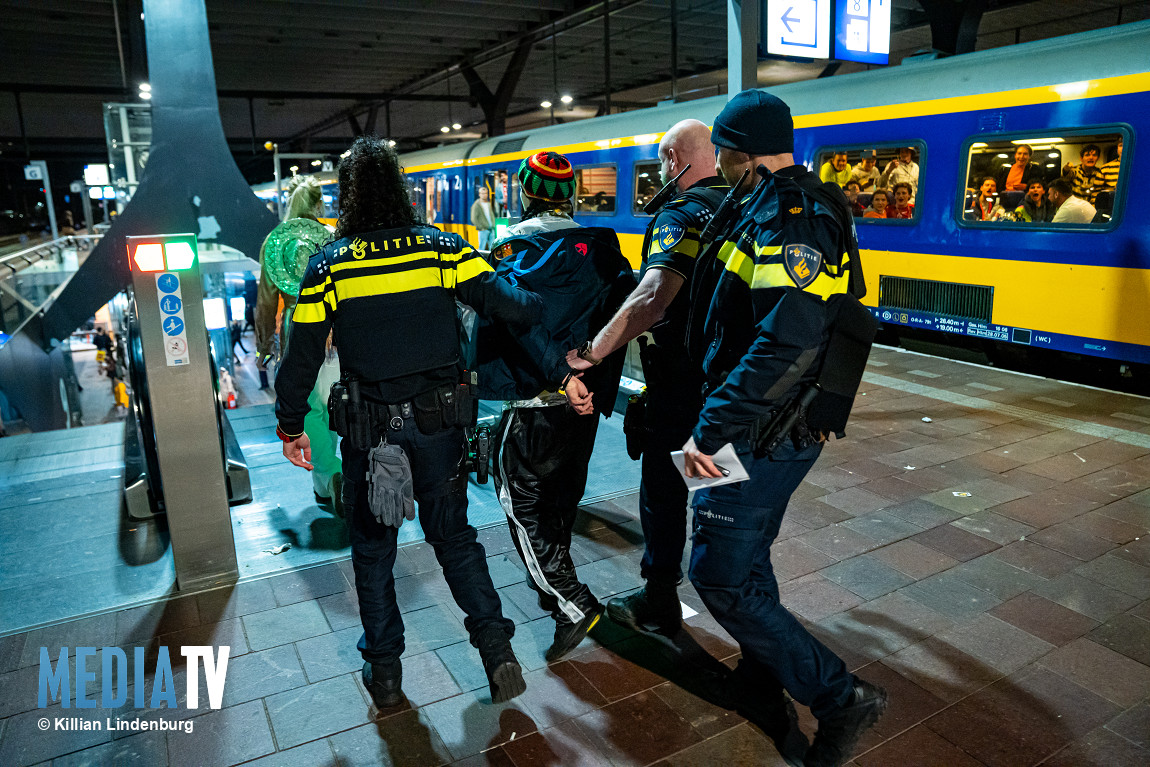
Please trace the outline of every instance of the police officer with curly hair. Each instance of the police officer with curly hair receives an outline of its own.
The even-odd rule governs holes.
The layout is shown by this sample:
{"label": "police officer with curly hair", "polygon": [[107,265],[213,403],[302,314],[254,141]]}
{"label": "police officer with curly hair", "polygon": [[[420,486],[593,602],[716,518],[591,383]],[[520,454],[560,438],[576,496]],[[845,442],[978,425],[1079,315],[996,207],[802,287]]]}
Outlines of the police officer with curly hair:
{"label": "police officer with curly hair", "polygon": [[310,446],[303,424],[329,330],[333,330],[349,405],[343,443],[344,503],[348,515],[357,594],[364,631],[357,645],[364,659],[363,682],[380,709],[400,704],[404,627],[396,601],[393,573],[400,523],[415,516],[412,499],[417,500],[420,525],[437,558],[454,599],[466,615],[464,624],[481,657],[495,703],[507,700],[525,691],[522,671],[509,643],[515,627],[503,614],[475,529],[467,522],[466,475],[461,467],[468,407],[462,407],[460,338],[455,298],[472,307],[482,316],[526,327],[538,320],[542,306],[537,296],[512,288],[460,237],[417,222],[398,157],[385,141],[367,136],[357,139],[339,166],[340,216],[334,239],[310,259],[294,311],[292,336],[276,382],[278,435],[284,442],[283,453],[293,464],[310,469]]}
{"label": "police officer with curly hair", "polygon": [[[746,90],[733,97],[714,121],[711,141],[718,147],[716,167],[733,184],[749,169],[753,190],[743,198],[731,229],[696,267],[693,312],[687,347],[703,361],[707,397],[691,438],[684,447],[687,476],[717,478],[732,467],[717,465],[713,455],[730,442],[749,479],[701,490],[694,497],[694,535],[689,577],[710,612],[739,644],[742,656],[734,675],[736,704],[772,736],[788,764],[827,767],[847,761],[863,732],[877,721],[886,706],[886,692],[850,673],[841,659],[821,643],[783,606],[769,555],[790,497],[818,458],[828,431],[842,435],[873,335],[873,319],[857,300],[863,288],[852,219],[841,190],[794,162],[792,116],[785,102],[760,90]],[[783,692],[810,708],[820,726],[809,750],[791,702]]]}

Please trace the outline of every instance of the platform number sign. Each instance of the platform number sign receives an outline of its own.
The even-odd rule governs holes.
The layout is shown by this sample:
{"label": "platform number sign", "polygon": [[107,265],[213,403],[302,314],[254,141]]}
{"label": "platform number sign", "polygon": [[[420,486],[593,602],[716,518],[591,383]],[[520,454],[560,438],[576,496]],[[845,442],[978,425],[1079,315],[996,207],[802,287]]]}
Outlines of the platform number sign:
{"label": "platform number sign", "polygon": [[157,298],[160,310],[160,319],[167,366],[185,365],[189,363],[188,345],[179,274],[174,272],[160,272],[156,274]]}
{"label": "platform number sign", "polygon": [[882,65],[889,63],[891,12],[892,0],[835,0],[835,59]]}

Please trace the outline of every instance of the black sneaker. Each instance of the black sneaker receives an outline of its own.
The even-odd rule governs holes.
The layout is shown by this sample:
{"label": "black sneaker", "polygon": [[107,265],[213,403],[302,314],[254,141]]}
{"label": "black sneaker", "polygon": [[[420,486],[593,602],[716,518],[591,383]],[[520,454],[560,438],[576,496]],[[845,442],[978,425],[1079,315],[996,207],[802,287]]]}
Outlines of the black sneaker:
{"label": "black sneaker", "polygon": [[852,694],[847,704],[837,711],[819,720],[819,726],[814,741],[805,758],[806,767],[838,767],[850,758],[862,734],[876,723],[885,711],[888,696],[884,689],[863,680],[856,678]]}
{"label": "black sneaker", "polygon": [[373,664],[369,662],[364,663],[362,671],[363,682],[377,708],[382,709],[391,708],[400,704],[403,700],[403,694],[401,689],[402,677],[402,666],[398,660],[390,664]]}
{"label": "black sneaker", "polygon": [[577,647],[601,618],[604,610],[603,605],[598,604],[584,612],[584,618],[578,622],[569,622],[557,623],[555,631],[553,643],[545,654],[545,660],[549,663],[557,661]]}
{"label": "black sneaker", "polygon": [[520,695],[527,689],[522,674],[522,669],[514,653],[509,640],[505,638],[501,641],[494,641],[483,643],[478,647],[489,683],[490,692],[493,703],[503,703]]}
{"label": "black sneaker", "polygon": [[655,586],[649,582],[645,587],[627,596],[614,598],[608,601],[606,611],[611,620],[620,625],[639,631],[652,630],[667,634],[675,634],[682,626],[682,608],[675,586]]}

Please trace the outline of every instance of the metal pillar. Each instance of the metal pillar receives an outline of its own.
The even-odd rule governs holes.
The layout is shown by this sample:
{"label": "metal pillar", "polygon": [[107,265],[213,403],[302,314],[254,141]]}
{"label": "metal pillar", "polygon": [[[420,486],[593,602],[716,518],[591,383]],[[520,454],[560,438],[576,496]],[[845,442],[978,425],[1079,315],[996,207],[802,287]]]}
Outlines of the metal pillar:
{"label": "metal pillar", "polygon": [[755,0],[727,0],[728,99],[743,90],[758,87],[757,71],[758,67],[757,51],[760,29],[760,3]]}
{"label": "metal pillar", "polygon": [[604,113],[608,115],[611,114],[612,106],[611,95],[612,97],[611,73],[610,64],[611,56],[610,39],[611,35],[610,30],[610,0],[604,0],[603,6],[604,10],[604,83],[605,90],[604,99],[605,108]]}
{"label": "metal pillar", "polygon": [[[194,234],[126,237],[155,439],[178,587],[183,590],[235,581],[238,572],[219,429],[216,396],[212,382],[212,360],[207,343],[200,272]],[[140,255],[142,246],[152,248],[146,259]],[[184,262],[174,263],[173,254],[185,256]]]}

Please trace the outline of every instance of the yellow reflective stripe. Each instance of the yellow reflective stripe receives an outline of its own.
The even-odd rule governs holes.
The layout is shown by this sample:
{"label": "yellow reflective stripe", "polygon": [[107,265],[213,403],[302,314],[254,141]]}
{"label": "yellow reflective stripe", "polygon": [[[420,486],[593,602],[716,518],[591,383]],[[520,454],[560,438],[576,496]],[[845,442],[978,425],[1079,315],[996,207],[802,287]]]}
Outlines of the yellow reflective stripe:
{"label": "yellow reflective stripe", "polygon": [[306,296],[324,292],[331,283],[330,277],[325,277],[324,281],[311,287],[301,288],[299,296]]}
{"label": "yellow reflective stripe", "polygon": [[[741,272],[739,277],[744,277],[752,290],[785,287],[798,287],[787,272],[785,266],[779,263],[756,265],[753,270],[753,274],[748,281]],[[814,281],[802,290],[819,296],[825,300],[834,294],[849,292],[849,275],[844,272],[836,277],[820,272]]]}
{"label": "yellow reflective stripe", "polygon": [[420,251],[415,253],[386,257],[376,257],[336,263],[331,266],[332,273],[348,270],[393,265],[425,259],[433,259],[437,257],[435,251]]}
{"label": "yellow reflective stripe", "polygon": [[755,268],[754,260],[732,244],[731,250],[728,254],[725,260],[726,264],[726,270],[732,272],[749,285],[752,280]]}
{"label": "yellow reflective stripe", "polygon": [[327,305],[322,301],[318,302],[301,302],[296,304],[292,317],[293,322],[298,323],[323,323],[327,318]]}
{"label": "yellow reflective stripe", "polygon": [[[653,240],[649,254],[652,255],[669,252],[679,253],[690,258],[696,258],[700,249],[700,245],[697,232],[690,232],[673,245],[669,251],[664,249],[659,240]],[[690,234],[694,234],[693,239]]]}
{"label": "yellow reflective stripe", "polygon": [[335,292],[337,300],[342,301],[355,298],[407,292],[427,288],[442,286],[440,267],[427,267],[408,271],[382,275],[348,276],[335,283]]}
{"label": "yellow reflective stripe", "polygon": [[477,256],[461,262],[454,269],[456,284],[469,280],[484,273],[495,271],[483,258]]}

